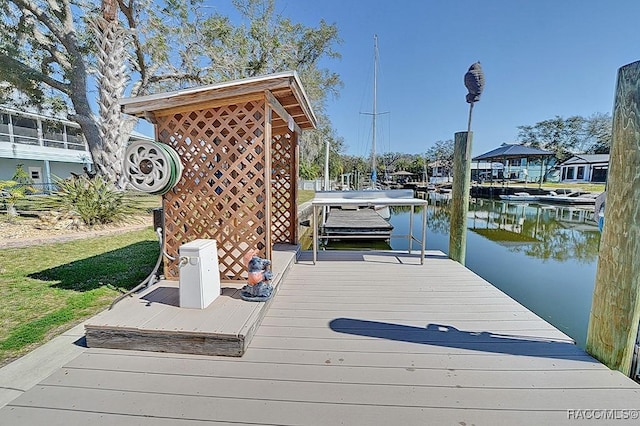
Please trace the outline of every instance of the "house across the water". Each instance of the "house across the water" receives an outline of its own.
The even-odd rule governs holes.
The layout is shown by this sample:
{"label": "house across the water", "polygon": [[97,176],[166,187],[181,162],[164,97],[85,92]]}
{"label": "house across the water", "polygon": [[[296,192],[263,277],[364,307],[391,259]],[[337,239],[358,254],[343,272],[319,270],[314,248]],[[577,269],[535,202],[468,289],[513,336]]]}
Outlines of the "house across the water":
{"label": "house across the water", "polygon": [[576,154],[559,165],[561,180],[563,182],[590,182],[603,183],[607,180],[609,161],[609,154]]}
{"label": "house across the water", "polygon": [[[476,180],[481,181],[497,179],[512,180],[518,180],[526,183],[531,182],[539,182],[542,176],[544,180],[548,180],[548,173],[549,169],[554,163],[554,156],[553,152],[543,150],[519,144],[506,144],[506,143],[495,149],[480,155],[473,158],[472,161],[478,164],[478,174]],[[480,165],[484,163],[490,165],[490,172],[483,171]],[[474,179],[473,174],[472,170],[472,179]],[[500,168],[497,164],[501,164]]]}

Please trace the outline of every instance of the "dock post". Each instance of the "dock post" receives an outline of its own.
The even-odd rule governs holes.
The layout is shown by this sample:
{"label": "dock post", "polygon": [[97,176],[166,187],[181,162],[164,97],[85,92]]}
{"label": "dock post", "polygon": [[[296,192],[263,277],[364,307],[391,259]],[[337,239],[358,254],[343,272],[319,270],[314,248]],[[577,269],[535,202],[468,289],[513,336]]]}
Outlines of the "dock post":
{"label": "dock post", "polygon": [[608,177],[605,222],[601,238],[595,286],[587,336],[586,348],[589,353],[611,368],[630,376],[635,343],[640,319],[640,219],[640,125],[640,61],[620,67],[618,73],[613,115],[613,128]]}
{"label": "dock post", "polygon": [[471,170],[471,148],[473,132],[459,132],[455,133],[453,167],[453,173],[452,196],[450,226],[449,253],[450,258],[464,265],[466,253],[466,243],[467,217],[469,201]]}
{"label": "dock post", "polygon": [[414,206],[412,205],[411,204],[410,211],[409,233],[408,240],[408,253],[411,254],[412,252],[413,234],[413,230],[414,210]]}
{"label": "dock post", "polygon": [[313,263],[315,266],[317,260],[318,240],[318,226],[317,219],[318,215],[317,206],[313,204],[312,223],[313,230],[312,234],[313,242],[312,240],[313,259]]}

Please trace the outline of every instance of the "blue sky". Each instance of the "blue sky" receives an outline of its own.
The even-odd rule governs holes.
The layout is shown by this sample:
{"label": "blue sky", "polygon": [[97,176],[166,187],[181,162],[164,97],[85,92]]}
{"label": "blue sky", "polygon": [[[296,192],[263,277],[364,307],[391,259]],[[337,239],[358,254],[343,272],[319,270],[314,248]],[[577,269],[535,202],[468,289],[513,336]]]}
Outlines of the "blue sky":
{"label": "blue sky", "polygon": [[[329,101],[328,111],[338,135],[344,138],[349,154],[367,156],[371,149],[371,116],[361,113],[372,111],[373,61],[373,36],[377,33],[379,49],[378,112],[389,112],[378,117],[377,152],[423,153],[437,140],[453,139],[455,132],[466,130],[468,111],[463,76],[471,64],[480,59],[486,78],[486,86],[480,102],[475,103],[472,128],[474,132],[472,155],[477,155],[516,140],[519,125],[532,124],[559,115],[564,117],[611,112],[618,67],[640,59],[639,0],[394,0],[276,0],[278,12],[296,22],[315,27],[321,19],[337,25],[343,43],[336,47],[343,59],[326,61],[322,65],[338,73],[344,82],[340,97]],[[231,11],[230,1],[209,1],[210,5],[223,13]]]}

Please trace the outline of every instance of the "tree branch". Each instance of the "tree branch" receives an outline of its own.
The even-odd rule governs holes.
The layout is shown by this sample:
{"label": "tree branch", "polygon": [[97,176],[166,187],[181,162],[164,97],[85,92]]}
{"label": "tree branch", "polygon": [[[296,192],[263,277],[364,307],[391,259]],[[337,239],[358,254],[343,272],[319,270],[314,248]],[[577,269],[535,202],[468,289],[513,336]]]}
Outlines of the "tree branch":
{"label": "tree branch", "polygon": [[144,90],[144,88],[148,79],[148,72],[143,51],[142,46],[137,29],[136,20],[134,16],[134,0],[130,0],[128,4],[122,0],[118,0],[118,4],[127,21],[128,26],[131,30],[136,58],[136,63],[135,65],[141,76],[141,84],[137,87]]}
{"label": "tree branch", "polygon": [[182,81],[187,80],[192,81],[198,83],[204,83],[204,81],[200,75],[188,73],[172,73],[174,74],[153,75],[148,78],[149,83],[157,83],[165,81]]}
{"label": "tree branch", "polygon": [[[61,52],[54,50],[52,46],[48,43],[42,45],[52,56],[65,71],[75,76],[75,78],[69,78],[71,84],[79,78],[83,84],[86,78],[82,75],[85,71],[82,53],[80,52],[74,27],[72,11],[68,0],[63,0],[57,4],[53,10],[54,14],[49,14],[40,8],[38,4],[31,0],[10,0],[17,6],[31,13],[37,21],[43,25],[50,31],[52,36],[59,41],[66,50],[68,57],[63,57]],[[50,81],[59,83],[55,79],[47,78],[42,80],[48,85]],[[60,26],[50,16],[55,15],[60,18]],[[62,92],[70,94],[71,87],[67,85],[68,89]],[[51,86],[59,90],[59,84]],[[43,37],[47,36],[39,32]]]}
{"label": "tree branch", "polygon": [[33,35],[35,39],[40,45],[45,50],[50,54],[51,61],[59,63],[61,67],[66,69],[71,68],[71,64],[65,56],[61,54],[60,50],[57,50],[55,45],[47,38],[45,34],[36,27],[35,27],[33,31]]}
{"label": "tree branch", "polygon": [[46,84],[70,96],[70,85],[52,78],[45,74],[32,68],[24,63],[4,54],[0,53],[0,61],[9,67],[16,70],[16,74],[24,76],[31,81],[37,82],[41,81]]}
{"label": "tree branch", "polygon": [[13,3],[20,8],[30,12],[36,19],[48,28],[51,32],[58,40],[63,41],[65,37],[65,34],[62,28],[59,27],[50,17],[47,13],[40,8],[37,4],[30,0],[9,0]]}

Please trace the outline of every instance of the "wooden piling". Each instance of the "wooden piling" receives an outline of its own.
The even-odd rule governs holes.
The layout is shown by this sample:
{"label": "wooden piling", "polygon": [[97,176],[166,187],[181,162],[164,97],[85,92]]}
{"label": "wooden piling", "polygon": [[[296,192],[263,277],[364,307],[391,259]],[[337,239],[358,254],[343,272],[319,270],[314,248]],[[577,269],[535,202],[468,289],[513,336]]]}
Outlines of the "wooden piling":
{"label": "wooden piling", "polygon": [[623,66],[619,70],[614,105],[612,142],[607,186],[606,217],[601,239],[596,279],[587,337],[587,351],[609,367],[630,375],[634,348],[640,317],[640,61]]}
{"label": "wooden piling", "polygon": [[466,217],[468,212],[471,172],[471,149],[473,134],[472,132],[455,132],[454,147],[453,175],[449,249],[449,257],[463,265],[465,264],[466,246],[466,234],[467,224]]}

